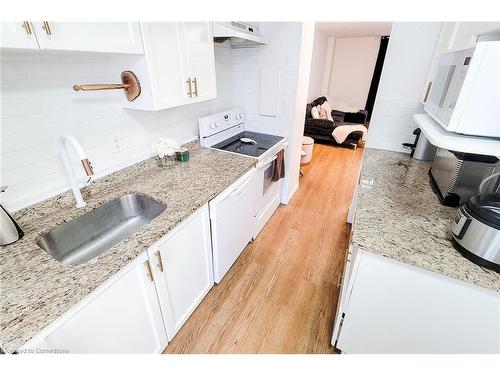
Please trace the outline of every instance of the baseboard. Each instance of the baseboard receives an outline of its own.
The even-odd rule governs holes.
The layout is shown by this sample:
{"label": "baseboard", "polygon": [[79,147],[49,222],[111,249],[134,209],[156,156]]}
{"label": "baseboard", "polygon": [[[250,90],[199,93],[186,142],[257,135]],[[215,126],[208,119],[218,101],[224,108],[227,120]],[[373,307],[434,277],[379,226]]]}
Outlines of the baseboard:
{"label": "baseboard", "polygon": [[283,199],[283,196],[281,203],[286,204],[290,203],[289,202],[293,197],[297,191],[299,187],[299,182],[297,182],[297,183],[293,189],[290,192],[288,196],[288,198]]}

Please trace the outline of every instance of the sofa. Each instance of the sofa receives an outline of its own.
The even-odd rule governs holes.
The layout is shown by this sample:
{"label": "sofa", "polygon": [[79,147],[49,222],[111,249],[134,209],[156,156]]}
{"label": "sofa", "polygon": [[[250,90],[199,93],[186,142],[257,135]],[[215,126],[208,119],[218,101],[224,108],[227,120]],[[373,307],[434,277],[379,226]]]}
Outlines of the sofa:
{"label": "sofa", "polygon": [[[366,110],[361,110],[356,113],[349,113],[333,110],[331,114],[334,122],[324,119],[314,119],[311,114],[311,109],[316,106],[322,104],[327,100],[326,97],[321,97],[306,105],[306,111],[305,120],[304,135],[310,137],[319,142],[331,143],[339,145],[332,135],[333,130],[340,125],[348,125],[357,124],[366,125],[366,121],[368,113]],[[363,133],[359,131],[353,131],[341,145],[356,146],[363,135]]]}

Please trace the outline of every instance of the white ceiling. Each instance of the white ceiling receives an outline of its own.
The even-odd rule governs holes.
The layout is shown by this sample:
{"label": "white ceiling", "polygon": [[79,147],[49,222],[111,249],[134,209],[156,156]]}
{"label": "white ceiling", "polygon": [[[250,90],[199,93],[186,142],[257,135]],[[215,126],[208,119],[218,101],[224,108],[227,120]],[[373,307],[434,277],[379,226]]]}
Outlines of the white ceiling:
{"label": "white ceiling", "polygon": [[321,31],[328,36],[339,38],[366,37],[369,36],[377,36],[390,35],[392,24],[392,22],[317,22],[316,27]]}

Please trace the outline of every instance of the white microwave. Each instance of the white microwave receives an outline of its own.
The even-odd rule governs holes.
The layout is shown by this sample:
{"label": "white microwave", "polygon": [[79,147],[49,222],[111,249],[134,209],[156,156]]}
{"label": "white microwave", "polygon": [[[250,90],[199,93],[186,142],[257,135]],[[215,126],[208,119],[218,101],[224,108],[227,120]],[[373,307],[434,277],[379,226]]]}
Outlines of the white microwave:
{"label": "white microwave", "polygon": [[436,121],[448,131],[468,135],[500,138],[500,42],[499,33],[493,33],[479,38],[476,47],[443,53],[440,58],[438,70],[432,83],[430,92],[424,107],[425,111]]}

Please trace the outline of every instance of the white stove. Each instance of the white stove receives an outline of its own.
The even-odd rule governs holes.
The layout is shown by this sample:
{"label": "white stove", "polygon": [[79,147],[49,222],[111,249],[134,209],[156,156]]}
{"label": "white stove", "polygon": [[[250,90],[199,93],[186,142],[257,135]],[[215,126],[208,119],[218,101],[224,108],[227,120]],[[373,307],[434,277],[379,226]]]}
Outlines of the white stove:
{"label": "white stove", "polygon": [[275,157],[280,150],[287,147],[287,142],[285,137],[249,131],[245,129],[245,120],[246,118],[244,110],[240,108],[236,108],[230,110],[202,118],[198,119],[199,127],[199,136],[201,146],[239,154],[257,159],[259,163],[263,162],[267,162],[267,159]]}
{"label": "white stove", "polygon": [[[235,183],[234,192],[225,192],[211,202],[211,217],[215,238],[213,245],[215,278],[218,283],[239,253],[235,254],[234,249],[236,245],[231,245],[228,241],[238,242],[240,245],[248,243],[249,235],[246,229],[250,229],[250,237],[255,239],[280,204],[283,179],[273,180],[274,170],[278,153],[286,148],[288,144],[285,137],[254,132],[245,129],[246,114],[242,108],[237,108],[218,113],[199,119],[199,137],[201,146],[256,159],[256,167],[241,178],[244,181]],[[229,200],[235,200],[239,197],[240,201],[229,204]],[[225,234],[232,233],[231,239]],[[229,206],[234,207],[230,209],[222,209]],[[251,220],[243,219],[250,216]],[[240,235],[241,239],[233,238]]]}

